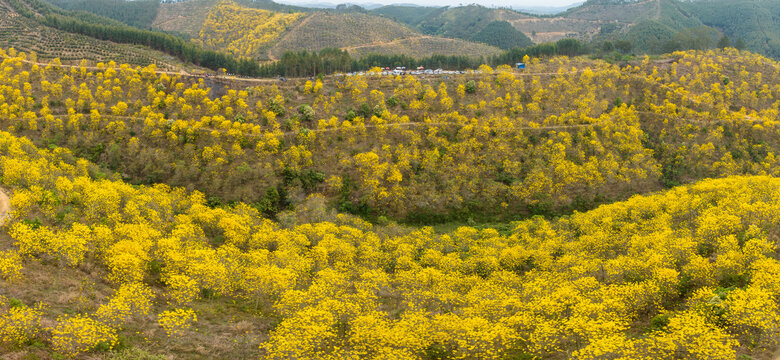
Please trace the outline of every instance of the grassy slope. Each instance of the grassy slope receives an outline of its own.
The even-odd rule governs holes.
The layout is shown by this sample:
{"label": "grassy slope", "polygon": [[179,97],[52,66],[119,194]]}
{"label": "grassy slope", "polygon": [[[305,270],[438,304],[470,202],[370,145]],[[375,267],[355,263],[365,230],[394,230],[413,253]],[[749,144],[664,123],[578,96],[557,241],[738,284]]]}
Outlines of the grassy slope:
{"label": "grassy slope", "polygon": [[322,12],[317,12],[304,19],[285,33],[270,51],[277,57],[286,51],[295,51],[306,50],[311,51],[335,47],[339,48],[387,42],[400,39],[420,36],[417,32],[390,20],[378,17],[359,13],[337,14]]}
{"label": "grassy slope", "polygon": [[361,57],[370,54],[402,54],[417,58],[429,56],[432,54],[443,55],[452,55],[469,56],[474,57],[499,54],[502,50],[492,46],[467,41],[459,39],[452,39],[426,36],[403,39],[386,43],[371,45],[372,44],[346,48],[352,56]]}
{"label": "grassy slope", "polygon": [[422,21],[435,13],[440,13],[447,9],[435,7],[423,7],[396,5],[388,5],[370,11],[375,14],[381,15],[411,26],[417,26]]}
{"label": "grassy slope", "polygon": [[85,59],[94,63],[112,61],[144,66],[154,64],[161,69],[175,70],[196,68],[191,65],[185,64],[169,55],[142,47],[115,43],[95,39],[85,36],[65,32],[42,25],[33,20],[21,16],[4,0],[0,0],[0,47],[7,48],[13,47],[18,50],[26,52],[34,51],[38,54],[39,58],[46,59],[60,58],[63,62],[67,62]]}
{"label": "grassy slope", "polygon": [[[403,54],[416,57],[427,56],[431,54],[484,56],[496,54],[501,51],[494,47],[461,40],[425,37],[415,30],[388,18],[355,12],[340,13],[336,12],[315,12],[300,20],[281,36],[276,44],[271,47],[268,53],[258,54],[262,58],[266,56],[272,59],[278,58],[286,51],[315,51],[328,47],[343,48],[358,56],[370,53],[391,54]],[[153,24],[154,28],[197,38],[204,22],[217,0],[196,0],[172,4],[161,4],[159,12]],[[266,3],[250,3],[238,1],[241,5],[277,11],[281,10]]]}

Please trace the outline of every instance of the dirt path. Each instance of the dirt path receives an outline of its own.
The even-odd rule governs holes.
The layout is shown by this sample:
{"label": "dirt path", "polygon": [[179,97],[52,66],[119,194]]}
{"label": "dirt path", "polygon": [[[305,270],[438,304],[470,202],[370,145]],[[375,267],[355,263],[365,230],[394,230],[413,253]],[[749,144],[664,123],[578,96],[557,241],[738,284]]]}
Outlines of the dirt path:
{"label": "dirt path", "polygon": [[10,207],[10,199],[4,189],[0,189],[0,226],[2,226],[9,217]]}
{"label": "dirt path", "polygon": [[[377,42],[346,47],[339,48],[347,51],[354,50],[364,48],[380,46],[385,46],[398,43],[404,41],[429,39],[434,38],[431,36],[422,36],[410,37],[381,42]],[[452,39],[445,39],[448,40],[456,41],[458,40]]]}

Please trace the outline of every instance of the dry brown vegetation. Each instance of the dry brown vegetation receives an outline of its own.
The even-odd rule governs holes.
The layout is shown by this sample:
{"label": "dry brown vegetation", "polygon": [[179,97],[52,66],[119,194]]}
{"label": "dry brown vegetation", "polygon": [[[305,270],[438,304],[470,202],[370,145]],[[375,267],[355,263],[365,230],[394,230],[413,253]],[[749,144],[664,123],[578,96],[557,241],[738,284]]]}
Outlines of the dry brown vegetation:
{"label": "dry brown vegetation", "polygon": [[280,57],[284,51],[298,51],[302,50],[315,51],[325,48],[339,48],[384,42],[419,36],[417,32],[404,26],[384,18],[359,13],[335,14],[320,12],[311,15],[288,31],[270,51],[276,57]]}

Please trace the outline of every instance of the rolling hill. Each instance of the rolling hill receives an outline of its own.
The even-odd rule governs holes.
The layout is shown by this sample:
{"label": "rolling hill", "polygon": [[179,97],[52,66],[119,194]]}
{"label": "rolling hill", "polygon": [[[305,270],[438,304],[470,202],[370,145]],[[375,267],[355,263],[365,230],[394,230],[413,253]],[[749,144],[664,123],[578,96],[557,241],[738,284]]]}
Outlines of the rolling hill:
{"label": "rolling hill", "polygon": [[193,38],[198,38],[201,28],[207,17],[210,10],[220,0],[194,0],[181,2],[160,4],[159,9],[152,23],[152,28],[179,34]]}
{"label": "rolling hill", "polygon": [[8,0],[0,0],[0,47],[9,48],[13,47],[17,50],[27,52],[35,52],[40,59],[51,59],[58,58],[64,62],[68,62],[85,60],[92,63],[113,61],[142,66],[154,64],[160,69],[175,70],[193,69],[197,67],[185,63],[170,55],[141,46],[122,44],[100,40],[83,35],[66,32],[45,25],[38,21],[21,15]]}
{"label": "rolling hill", "polygon": [[741,0],[734,1],[712,0],[701,0],[682,4],[687,9],[694,14],[706,25],[719,29],[733,41],[743,39],[747,48],[775,58],[780,58],[780,2],[776,1]]}
{"label": "rolling hill", "polygon": [[[189,0],[177,2],[160,4],[156,15],[151,24],[152,28],[161,30],[173,33],[190,38],[198,38],[202,27],[213,7],[222,0]],[[314,9],[292,6],[275,3],[269,0],[234,0],[234,2],[244,7],[279,12],[310,12],[317,9]],[[62,1],[74,1],[72,0],[59,0]]]}
{"label": "rolling hill", "polygon": [[235,2],[229,1],[196,0],[169,4],[161,4],[157,17],[152,24],[155,28],[194,38],[196,42],[210,49],[226,51],[236,55],[262,60],[276,60],[286,51],[318,51],[324,48],[337,48],[346,50],[358,57],[371,53],[384,54],[401,54],[416,57],[428,56],[432,54],[449,55],[487,56],[501,52],[497,47],[463,40],[425,35],[410,26],[382,17],[359,11],[318,11],[302,12],[289,9],[283,12],[270,10],[274,7],[242,1]]}
{"label": "rolling hill", "polygon": [[[240,1],[183,3],[158,24],[195,34],[192,40],[127,26],[130,18],[106,9],[105,16],[57,9],[35,0],[0,0],[0,358],[5,360],[336,359],[396,360],[643,359],[770,360],[780,356],[780,141],[780,62],[732,47],[708,48],[720,35],[750,36],[748,45],[771,50],[775,44],[773,5],[745,1],[741,8],[716,7],[724,2],[681,3],[671,0],[594,0],[556,16],[538,17],[507,10],[476,7],[425,9],[422,17],[395,10],[408,24],[355,9],[304,11],[260,0],[251,7]],[[217,68],[228,61],[258,65],[245,57],[277,56],[282,51],[327,49],[324,62],[305,62],[321,55],[285,53],[296,61],[266,65],[312,67],[350,65],[348,54],[401,53],[413,56],[452,52],[475,56],[500,49],[466,40],[492,41],[500,33],[502,48],[526,41],[517,31],[533,24],[532,36],[577,37],[595,40],[589,45],[570,39],[535,47],[556,50],[526,59],[529,67],[522,72],[492,58],[465,71],[399,76],[374,70],[330,76],[305,73],[286,79],[192,76],[159,69],[181,66],[173,55]],[[677,47],[707,48],[606,60],[577,49],[627,40],[639,51],[663,51]],[[80,63],[132,60],[132,64],[64,66],[53,56]]]}
{"label": "rolling hill", "polygon": [[[475,35],[497,22],[507,22],[535,43],[549,42],[569,37],[591,40],[606,40],[629,39],[635,41],[637,50],[657,52],[656,48],[645,44],[653,37],[662,42],[672,39],[677,32],[685,28],[696,27],[705,25],[680,3],[674,0],[646,0],[634,1],[592,0],[557,15],[538,16],[505,9],[488,8],[477,5],[449,8],[425,8],[416,11],[414,7],[390,6],[374,10],[374,12],[419,28],[423,33],[464,39],[475,40]],[[504,31],[491,38],[511,37],[511,33]],[[647,33],[648,29],[656,30],[662,29],[653,33]],[[632,28],[641,24],[637,30],[631,32]],[[523,47],[528,43],[521,42]]]}
{"label": "rolling hill", "polygon": [[271,57],[279,57],[284,51],[318,50],[324,48],[338,48],[346,50],[359,57],[370,53],[383,54],[401,54],[416,57],[430,56],[431,54],[446,55],[488,56],[498,54],[501,50],[496,47],[458,39],[424,35],[408,27],[384,18],[360,13],[335,14],[323,12],[317,12],[306,18],[282,36],[270,51]]}
{"label": "rolling hill", "polygon": [[282,36],[278,42],[271,49],[272,56],[280,57],[284,51],[298,51],[302,50],[315,51],[324,48],[340,48],[386,42],[418,36],[415,31],[389,20],[360,13],[337,14],[324,12],[319,12],[308,16]]}
{"label": "rolling hill", "polygon": [[773,359],[778,345],[780,207],[780,125],[777,121],[779,63],[754,54],[731,49],[681,52],[617,64],[582,56],[532,60],[528,72],[482,66],[480,72],[422,77],[345,76],[306,80],[236,82],[213,96],[204,81],[142,69],[105,67],[76,71],[31,63],[28,55],[0,49],[2,94],[9,104],[0,106],[0,187],[10,198],[12,212],[0,230],[0,355],[10,359],[393,359],[416,360],[465,359]]}
{"label": "rolling hill", "polygon": [[744,40],[748,49],[776,58],[780,56],[780,5],[777,1],[744,0],[736,1],[714,0],[689,1],[667,0],[589,0],[579,6],[555,15],[533,15],[506,9],[488,8],[476,5],[448,8],[401,6],[385,6],[372,12],[414,27],[426,34],[473,40],[475,34],[498,21],[505,21],[536,43],[548,42],[570,37],[598,42],[629,41],[635,52],[658,53],[686,48],[704,48],[715,45],[721,35],[725,34],[733,40],[740,38]]}
{"label": "rolling hill", "polygon": [[[331,9],[317,9],[278,4],[271,1],[235,0],[234,12],[224,12],[225,2],[214,0],[193,0],[155,5],[148,2],[129,2],[113,0],[92,6],[95,0],[47,0],[68,9],[88,10],[134,26],[147,26],[194,40],[210,49],[224,51],[262,61],[278,59],[286,51],[315,51],[330,47],[348,50],[357,56],[373,53],[419,56],[423,54],[460,55],[492,55],[503,49],[522,48],[530,45],[572,38],[593,42],[596,46],[619,41],[630,44],[620,48],[637,53],[658,53],[691,48],[713,47],[724,34],[734,42],[741,37],[748,48],[772,57],[780,57],[780,5],[772,1],[748,0],[731,1],[717,0],[688,1],[668,0],[589,0],[578,6],[554,15],[535,15],[502,8],[489,8],[477,5],[453,7],[435,7],[391,5],[368,10],[355,6],[343,6]],[[150,21],[150,13],[156,9],[155,17]]]}

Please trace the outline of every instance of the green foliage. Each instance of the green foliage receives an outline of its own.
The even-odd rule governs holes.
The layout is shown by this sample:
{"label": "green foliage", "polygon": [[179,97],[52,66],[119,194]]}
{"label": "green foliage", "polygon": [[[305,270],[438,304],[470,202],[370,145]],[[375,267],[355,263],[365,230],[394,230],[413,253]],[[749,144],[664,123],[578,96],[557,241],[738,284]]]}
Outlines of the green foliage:
{"label": "green foliage", "polygon": [[303,105],[299,106],[298,111],[299,112],[301,121],[313,121],[316,114],[314,110],[310,105],[306,104]]}
{"label": "green foliage", "polygon": [[739,49],[749,49],[774,58],[780,57],[780,4],[774,1],[746,0],[714,0],[703,2],[688,2],[683,5],[697,16],[705,24],[722,30],[726,36],[736,40],[735,47]]}
{"label": "green foliage", "polygon": [[505,21],[493,21],[486,26],[472,37],[471,40],[498,47],[502,49],[523,48],[533,45],[533,42],[524,34],[516,29],[509,23]]}
{"label": "green foliage", "polygon": [[399,101],[396,96],[392,96],[386,99],[386,105],[390,107],[397,107],[395,106],[399,105]]}
{"label": "green foliage", "polygon": [[494,65],[503,64],[513,64],[521,61],[525,56],[534,57],[540,57],[560,55],[574,56],[588,54],[591,50],[589,45],[576,39],[562,39],[555,42],[543,43],[523,48],[514,48],[509,50],[503,54],[496,56],[491,59],[490,63]]}
{"label": "green foliage", "polygon": [[723,35],[718,42],[717,47],[717,48],[722,49],[726,48],[731,46],[731,42],[730,38],[726,35]]}
{"label": "green foliage", "polygon": [[442,12],[442,8],[438,7],[425,7],[415,6],[393,5],[387,5],[370,11],[372,12],[412,26],[416,26],[425,19],[433,14]]}
{"label": "green foliage", "polygon": [[424,20],[419,23],[418,27],[423,33],[463,39],[469,39],[486,27],[496,19],[493,10],[479,5],[470,5],[466,6],[444,9],[440,12],[433,12]]}
{"label": "green foliage", "polygon": [[160,3],[156,0],[138,0],[134,1],[116,0],[48,0],[53,4],[63,9],[89,12],[119,21],[128,25],[140,28],[150,28],[156,16]]}
{"label": "green foliage", "polygon": [[473,80],[468,80],[465,85],[465,89],[466,93],[471,94],[477,93],[476,92],[477,88],[476,86],[476,82]]}
{"label": "green foliage", "polygon": [[674,35],[672,39],[667,40],[662,47],[662,52],[672,52],[682,50],[694,49],[695,50],[705,50],[710,48],[713,46],[720,35],[720,32],[710,27],[704,26],[699,27],[682,29]]}
{"label": "green foliage", "polygon": [[654,316],[651,320],[651,329],[654,330],[658,331],[662,330],[667,326],[669,325],[669,315],[665,314],[661,315],[658,315]]}
{"label": "green foliage", "polygon": [[632,26],[624,37],[624,39],[632,44],[634,48],[651,53],[661,53],[665,44],[672,39],[676,31],[671,27],[656,20],[644,20]]}

